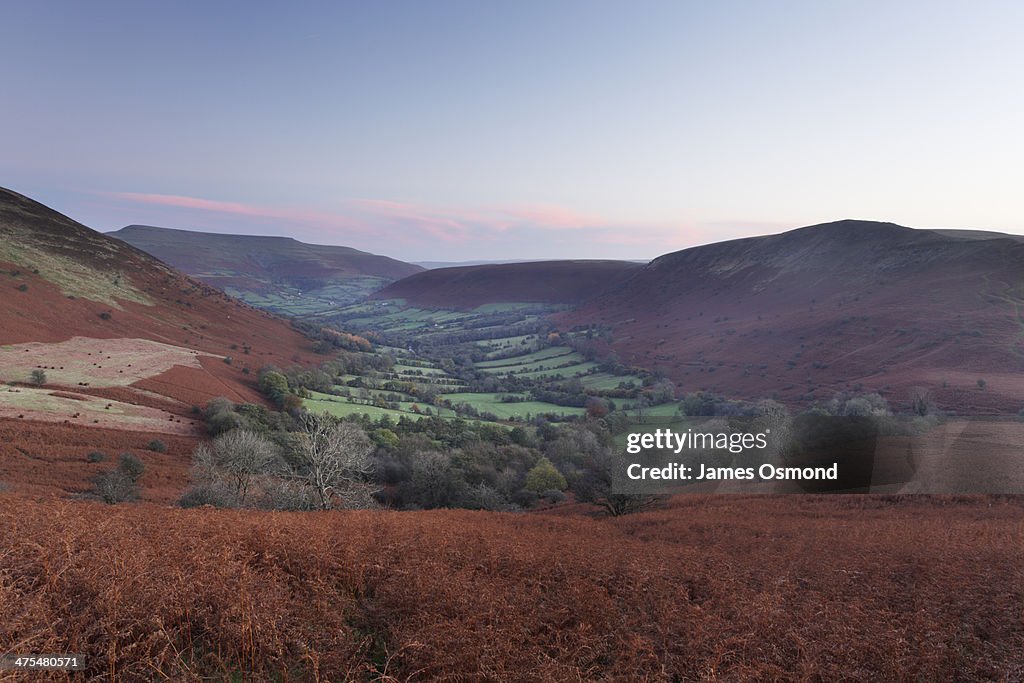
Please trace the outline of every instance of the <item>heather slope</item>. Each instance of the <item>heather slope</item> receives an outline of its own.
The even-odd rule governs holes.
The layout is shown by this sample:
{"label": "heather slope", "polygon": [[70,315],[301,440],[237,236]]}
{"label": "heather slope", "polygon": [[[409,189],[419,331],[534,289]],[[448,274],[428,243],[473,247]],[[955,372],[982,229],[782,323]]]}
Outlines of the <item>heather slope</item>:
{"label": "heather slope", "polygon": [[516,303],[577,304],[600,293],[622,281],[642,268],[642,264],[632,262],[605,260],[570,260],[496,264],[433,269],[399,280],[373,295],[375,299],[402,299],[414,306],[442,308],[470,309],[487,304]]}
{"label": "heather slope", "polygon": [[[0,345],[7,347],[0,379],[23,382],[31,368],[50,370],[52,381],[61,381],[77,390],[96,391],[104,382],[90,382],[89,372],[134,376],[129,388],[145,391],[154,378],[171,377],[152,392],[187,407],[221,394],[237,400],[260,400],[252,378],[243,369],[257,370],[265,364],[313,360],[309,341],[280,319],[255,309],[177,271],[153,257],[125,243],[92,230],[16,192],[0,189],[0,285],[7,294],[0,298]],[[153,341],[170,354],[194,359],[184,362],[144,364]],[[144,370],[129,357],[136,351],[151,377],[137,378]],[[112,340],[106,350],[95,340]],[[99,368],[109,357],[108,368]]]}
{"label": "heather slope", "polygon": [[887,223],[840,221],[769,236],[737,240],[688,249],[659,257],[626,280],[563,317],[563,324],[598,324],[612,329],[610,347],[626,362],[661,370],[688,390],[706,389],[732,395],[767,396],[806,402],[846,390],[882,390],[897,404],[918,387],[925,387],[939,404],[966,412],[1017,412],[1024,403],[1024,320],[1019,309],[1024,300],[1024,243],[1002,235],[916,230]]}
{"label": "heather slope", "polygon": [[306,244],[291,238],[207,233],[137,225],[133,225],[108,234],[148,253],[201,280],[255,305],[279,312],[293,314],[314,313],[357,300],[393,281],[423,271],[422,267],[347,247]]}

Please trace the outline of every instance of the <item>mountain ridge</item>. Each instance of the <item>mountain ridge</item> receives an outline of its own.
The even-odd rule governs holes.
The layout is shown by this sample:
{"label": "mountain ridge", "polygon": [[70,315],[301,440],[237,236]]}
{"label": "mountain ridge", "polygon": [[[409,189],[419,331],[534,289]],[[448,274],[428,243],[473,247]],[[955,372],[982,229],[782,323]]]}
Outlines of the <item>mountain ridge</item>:
{"label": "mountain ridge", "polygon": [[310,244],[285,236],[256,236],[195,231],[140,225],[132,225],[107,234],[152,254],[204,282],[217,287],[254,305],[284,314],[314,313],[357,300],[393,281],[422,271],[423,267],[344,246]]}

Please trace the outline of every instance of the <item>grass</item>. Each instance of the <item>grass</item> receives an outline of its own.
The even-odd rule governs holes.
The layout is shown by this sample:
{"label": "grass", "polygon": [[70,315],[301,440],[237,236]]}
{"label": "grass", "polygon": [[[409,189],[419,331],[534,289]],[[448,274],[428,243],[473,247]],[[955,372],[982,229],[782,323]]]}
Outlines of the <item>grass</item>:
{"label": "grass", "polygon": [[97,427],[169,433],[192,434],[193,428],[183,421],[170,421],[168,413],[151,407],[135,405],[119,401],[70,392],[58,392],[48,389],[24,387],[0,387],[0,418],[33,420],[64,423],[85,427]]}
{"label": "grass", "polygon": [[586,411],[582,408],[557,406],[553,404],[536,401],[528,401],[513,403],[502,402],[500,398],[509,393],[452,393],[441,395],[455,404],[464,403],[470,404],[479,411],[492,413],[500,419],[524,418],[528,415],[534,416],[549,413],[560,415],[582,415]]}
{"label": "grass", "polygon": [[[92,268],[72,257],[43,249],[33,241],[39,237],[10,226],[13,235],[0,241],[0,262],[23,264],[39,271],[39,276],[58,287],[63,294],[103,303],[115,309],[122,310],[119,301],[128,301],[149,305],[154,303],[147,295],[133,285],[128,277],[113,268],[101,269]],[[97,239],[98,247],[105,247]],[[106,254],[105,250],[96,253]]]}
{"label": "grass", "polygon": [[586,373],[593,369],[598,367],[598,363],[590,361],[559,367],[550,367],[546,369],[537,369],[529,372],[517,373],[519,376],[533,379],[543,377],[557,377],[565,379]]}
{"label": "grass", "polygon": [[[403,417],[422,417],[422,413],[415,413],[410,408],[415,402],[402,402],[398,410],[360,403],[352,403],[345,397],[311,391],[312,398],[304,399],[304,405],[312,412],[326,412],[332,415],[340,417],[357,414],[365,414],[375,419],[386,415],[396,419]],[[430,409],[432,414],[444,417],[455,417],[454,411],[418,403],[421,409]]]}
{"label": "grass", "polygon": [[536,365],[543,361],[551,361],[557,359],[561,363],[571,360],[582,360],[582,356],[568,347],[556,346],[534,351],[517,356],[501,359],[482,361],[475,364],[478,369],[487,370],[513,368],[519,366],[529,366]]}
{"label": "grass", "polygon": [[393,371],[401,375],[418,374],[444,377],[448,375],[441,368],[416,365],[409,365],[397,363],[394,366]]}
{"label": "grass", "polygon": [[27,381],[32,370],[42,365],[47,375],[48,383],[73,387],[84,381],[94,387],[127,386],[144,379],[155,376],[177,365],[187,367],[200,367],[197,353],[192,350],[148,340],[127,338],[101,339],[75,337],[64,342],[50,343],[31,342],[0,347],[0,381]]}
{"label": "grass", "polygon": [[631,375],[626,375],[622,376],[603,373],[588,375],[581,378],[582,385],[589,390],[596,391],[609,391],[617,389],[620,383],[633,381],[638,388],[642,382],[641,378]]}

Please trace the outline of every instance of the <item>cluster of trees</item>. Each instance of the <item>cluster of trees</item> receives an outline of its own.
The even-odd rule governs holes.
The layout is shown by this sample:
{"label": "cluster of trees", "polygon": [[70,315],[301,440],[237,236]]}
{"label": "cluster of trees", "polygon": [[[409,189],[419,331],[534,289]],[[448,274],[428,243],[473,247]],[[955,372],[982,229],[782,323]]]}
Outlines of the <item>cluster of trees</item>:
{"label": "cluster of trees", "polygon": [[[183,506],[190,507],[207,504],[222,507],[256,507],[284,510],[298,510],[373,507],[374,486],[370,479],[372,471],[371,444],[360,426],[338,421],[326,415],[301,414],[290,419],[272,418],[267,410],[261,414],[259,407],[230,406],[229,410],[239,416],[239,425],[218,434],[210,443],[200,445],[195,452],[191,475],[192,485],[180,501]],[[225,409],[223,399],[219,399],[218,412]]]}

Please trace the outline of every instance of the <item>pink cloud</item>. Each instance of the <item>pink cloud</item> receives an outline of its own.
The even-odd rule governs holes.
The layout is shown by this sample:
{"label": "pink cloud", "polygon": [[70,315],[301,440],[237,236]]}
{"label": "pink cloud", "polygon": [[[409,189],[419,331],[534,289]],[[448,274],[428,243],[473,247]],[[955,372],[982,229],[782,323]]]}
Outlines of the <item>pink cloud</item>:
{"label": "pink cloud", "polygon": [[389,251],[394,247],[405,248],[444,244],[452,246],[479,243],[488,244],[490,249],[536,250],[539,238],[549,248],[564,251],[573,247],[579,236],[557,235],[566,232],[587,231],[588,242],[613,246],[650,247],[652,254],[707,241],[712,231],[707,225],[660,222],[626,223],[556,205],[535,205],[456,208],[378,199],[356,199],[343,202],[333,211],[271,206],[169,194],[123,192],[104,192],[95,194],[122,202],[166,207],[192,212],[245,218],[273,225],[278,234],[291,234],[307,241],[324,241],[336,243],[356,243],[365,248]]}
{"label": "pink cloud", "polygon": [[146,193],[114,192],[99,193],[106,197],[133,202],[209,212],[234,215],[292,223],[317,224],[333,227],[364,231],[366,227],[345,216],[332,213],[302,209],[272,207],[214,200],[186,196]]}

